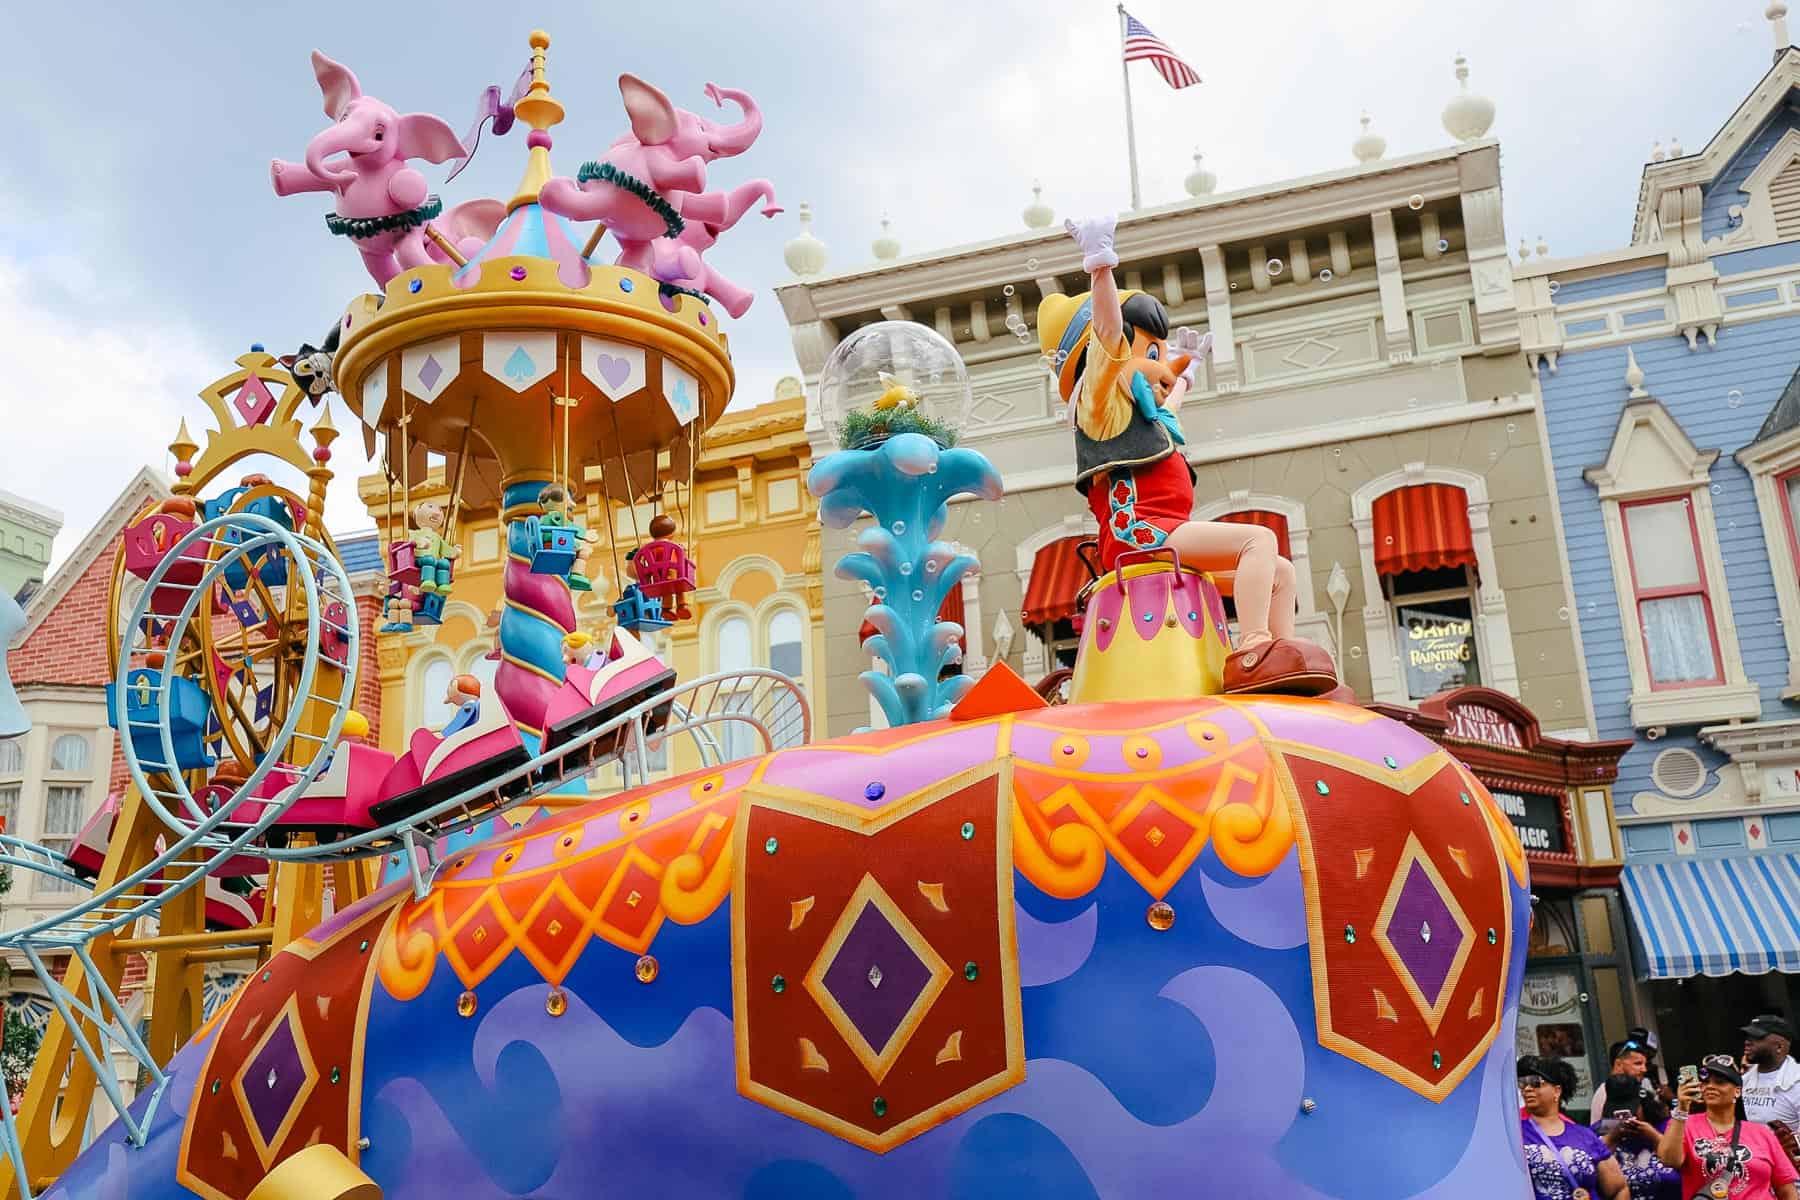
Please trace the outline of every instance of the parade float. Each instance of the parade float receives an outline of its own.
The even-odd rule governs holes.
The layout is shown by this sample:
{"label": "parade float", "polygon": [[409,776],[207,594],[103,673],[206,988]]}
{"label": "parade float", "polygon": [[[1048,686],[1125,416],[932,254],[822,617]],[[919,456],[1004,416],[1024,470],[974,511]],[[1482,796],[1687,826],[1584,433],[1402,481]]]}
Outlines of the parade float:
{"label": "parade float", "polygon": [[[259,1200],[636,1195],[779,1197],[1208,1195],[1367,1198],[1524,1195],[1511,1045],[1529,911],[1525,859],[1510,825],[1474,776],[1430,741],[1366,709],[1328,699],[1220,692],[1232,638],[1214,581],[1164,547],[1092,579],[1069,704],[1050,706],[1000,663],[975,680],[956,673],[958,628],[935,614],[973,563],[940,538],[948,503],[995,503],[999,478],[977,452],[953,444],[969,386],[955,349],[922,325],[886,323],[847,336],[819,383],[822,417],[844,440],[809,479],[824,524],[856,533],[837,570],[869,587],[873,690],[888,727],[811,741],[805,695],[774,671],[676,681],[632,631],[677,618],[696,579],[670,516],[639,543],[609,631],[577,631],[571,593],[585,582],[571,495],[597,487],[610,507],[677,493],[734,384],[722,319],[750,299],[702,261],[711,240],[774,190],[765,180],[708,193],[707,165],[750,148],[762,121],[748,95],[708,87],[744,115],[718,126],[628,74],[619,81],[630,130],[568,177],[555,174],[546,36],[531,35],[531,65],[511,94],[483,93],[494,131],[524,125],[526,173],[511,199],[443,206],[406,159],[460,160],[474,149],[440,120],[387,107],[330,58],[313,57],[331,126],[274,177],[278,193],[332,192],[331,229],[352,241],[382,292],[351,301],[329,337],[282,362],[255,352],[208,394],[216,424],[205,451],[182,433],[174,500],[139,515],[120,550],[112,700],[132,786],[104,835],[89,894],[67,912],[0,936],[30,962],[57,1010],[22,1107],[2,1123],[11,1196]],[[409,731],[398,754],[363,744],[352,700],[363,654],[349,583],[319,522],[333,427],[322,409],[303,453],[298,408],[339,392],[417,526],[390,534],[386,624],[430,623],[454,581],[458,507],[497,503],[508,528],[501,664],[492,695],[468,694],[445,729]],[[203,882],[230,871],[262,876],[267,913],[246,929],[206,929]],[[210,1021],[186,993],[202,961],[249,946],[261,965]],[[617,759],[627,787],[523,823],[494,823]],[[116,998],[124,952],[155,954],[158,995],[143,1034]],[[314,481],[306,495],[221,473],[253,450],[282,457]],[[644,749],[650,736],[692,738],[701,769],[653,780]],[[430,452],[446,456],[448,510],[417,514],[405,495]],[[45,848],[7,838],[4,863],[77,881],[83,873]],[[123,1114],[85,1148],[81,1132],[97,1090]],[[718,726],[748,724],[762,750],[726,761]],[[140,1066],[129,1103],[110,1067],[118,1054]]]}

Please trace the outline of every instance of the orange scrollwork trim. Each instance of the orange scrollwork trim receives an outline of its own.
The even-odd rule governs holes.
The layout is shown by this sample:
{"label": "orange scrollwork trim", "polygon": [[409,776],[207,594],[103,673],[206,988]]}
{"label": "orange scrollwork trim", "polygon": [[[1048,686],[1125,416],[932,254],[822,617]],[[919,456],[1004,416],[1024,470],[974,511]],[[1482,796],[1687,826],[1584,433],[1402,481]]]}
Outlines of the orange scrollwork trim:
{"label": "orange scrollwork trim", "polygon": [[1105,869],[1108,854],[1098,832],[1084,824],[1072,822],[1052,827],[1032,803],[1014,792],[1013,848],[1014,864],[1032,883],[1048,894],[1063,899],[1080,898],[1099,884]]}

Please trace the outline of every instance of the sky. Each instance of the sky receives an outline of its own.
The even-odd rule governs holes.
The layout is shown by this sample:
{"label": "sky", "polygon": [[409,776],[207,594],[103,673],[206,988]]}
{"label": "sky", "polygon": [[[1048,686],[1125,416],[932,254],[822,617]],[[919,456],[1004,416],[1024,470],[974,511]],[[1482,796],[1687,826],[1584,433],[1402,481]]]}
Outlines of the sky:
{"label": "sky", "polygon": [[[634,6],[544,0],[528,5],[223,4],[29,5],[9,13],[10,120],[0,125],[0,486],[63,511],[58,561],[74,547],[140,466],[170,467],[164,448],[184,415],[198,435],[205,413],[195,394],[256,342],[279,354],[319,338],[351,297],[372,288],[352,248],[323,229],[326,199],[272,194],[269,159],[297,160],[325,120],[307,56],[316,47],[356,71],[366,92],[465,129],[484,85],[511,82],[526,63],[530,28],[550,32],[549,81],[570,115],[554,132],[556,169],[568,175],[625,129],[616,77],[630,70],[699,112],[707,82],[751,91],[765,112],[765,132],[747,154],[712,165],[712,185],[768,176],[787,212],[770,220],[750,213],[707,260],[759,294],[746,318],[729,323],[741,404],[762,402],[796,365],[773,287],[792,278],[781,259],[802,199],[813,204],[830,271],[866,265],[884,212],[907,255],[1017,232],[1035,179],[1059,218],[1128,206],[1117,13],[1102,0],[867,0]],[[1134,0],[1131,12],[1192,63],[1205,82],[1174,92],[1144,63],[1131,68],[1145,204],[1177,201],[1197,147],[1225,191],[1345,167],[1365,109],[1394,157],[1448,145],[1438,114],[1454,92],[1453,57],[1469,56],[1472,87],[1496,102],[1509,244],[1543,238],[1556,258],[1615,247],[1628,241],[1640,170],[1656,140],[1700,149],[1767,69],[1773,47],[1761,0],[1385,0],[1376,6],[1313,0],[1254,5]],[[510,196],[524,159],[522,131],[484,144],[444,197]],[[350,479],[367,470],[349,413],[336,401],[340,429],[328,523],[341,534],[371,527]],[[419,163],[436,191],[446,170]]]}

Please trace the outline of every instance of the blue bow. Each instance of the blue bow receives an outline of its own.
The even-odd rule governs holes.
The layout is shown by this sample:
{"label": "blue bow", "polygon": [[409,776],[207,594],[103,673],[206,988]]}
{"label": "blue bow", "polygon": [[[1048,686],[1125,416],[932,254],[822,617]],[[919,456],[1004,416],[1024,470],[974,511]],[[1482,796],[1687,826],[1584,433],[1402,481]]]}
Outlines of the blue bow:
{"label": "blue bow", "polygon": [[1177,414],[1158,404],[1152,388],[1142,371],[1133,373],[1130,388],[1138,413],[1148,421],[1161,423],[1167,430],[1176,445],[1185,445],[1185,440]]}

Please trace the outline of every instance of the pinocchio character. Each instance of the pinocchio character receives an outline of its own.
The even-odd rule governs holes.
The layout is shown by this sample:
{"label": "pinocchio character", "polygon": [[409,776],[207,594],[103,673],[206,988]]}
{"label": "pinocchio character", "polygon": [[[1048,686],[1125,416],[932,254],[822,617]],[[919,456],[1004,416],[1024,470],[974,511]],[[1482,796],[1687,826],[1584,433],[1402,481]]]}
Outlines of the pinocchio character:
{"label": "pinocchio character", "polygon": [[1139,291],[1119,292],[1113,277],[1115,216],[1064,224],[1084,253],[1083,268],[1090,276],[1091,292],[1081,296],[1048,295],[1039,306],[1039,338],[1069,409],[1077,460],[1076,485],[1099,523],[1102,570],[1111,571],[1125,551],[1172,547],[1184,563],[1209,572],[1221,590],[1234,597],[1239,625],[1238,648],[1225,660],[1224,691],[1324,695],[1339,688],[1331,657],[1322,647],[1295,636],[1295,575],[1270,529],[1255,525],[1192,520],[1195,476],[1180,448],[1184,443],[1178,413],[1211,341],[1183,328],[1171,340],[1167,314],[1156,298]]}

